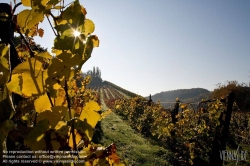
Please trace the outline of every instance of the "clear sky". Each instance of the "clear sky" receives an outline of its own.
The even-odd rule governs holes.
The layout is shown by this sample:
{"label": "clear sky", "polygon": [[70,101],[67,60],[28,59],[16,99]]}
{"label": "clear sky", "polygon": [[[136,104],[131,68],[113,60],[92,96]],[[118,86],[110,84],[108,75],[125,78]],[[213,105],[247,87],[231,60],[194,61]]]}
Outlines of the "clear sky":
{"label": "clear sky", "polygon": [[[145,96],[163,91],[179,89],[194,88],[198,87],[213,90],[217,83],[224,83],[228,80],[236,80],[241,83],[243,82],[248,84],[250,80],[250,0],[205,0],[203,1],[197,0],[90,0],[80,0],[81,4],[87,9],[87,18],[93,20],[96,26],[95,33],[100,39],[100,47],[93,50],[92,56],[84,65],[82,69],[84,71],[90,70],[95,66],[100,68],[102,73],[102,79],[106,80],[133,92]],[[45,36],[36,42],[47,48],[51,49],[54,36],[52,31],[49,27],[46,19],[44,22]],[[65,0],[66,4],[72,1]]]}

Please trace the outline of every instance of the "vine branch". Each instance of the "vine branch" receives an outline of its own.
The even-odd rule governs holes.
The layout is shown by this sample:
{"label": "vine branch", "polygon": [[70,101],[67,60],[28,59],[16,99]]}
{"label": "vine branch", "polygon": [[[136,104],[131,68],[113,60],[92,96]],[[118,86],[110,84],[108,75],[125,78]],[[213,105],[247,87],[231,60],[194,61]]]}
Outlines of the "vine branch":
{"label": "vine branch", "polygon": [[16,8],[22,4],[20,1],[19,3],[17,3],[14,7],[12,11],[13,16],[14,15]]}
{"label": "vine branch", "polygon": [[[28,48],[30,53],[30,57],[34,57],[34,53],[30,46],[30,45],[25,38],[21,32],[19,28],[17,28],[17,31],[21,37],[21,40],[22,38]],[[17,24],[12,21],[15,25]]]}
{"label": "vine branch", "polygon": [[[67,81],[65,78],[65,85],[64,89],[65,87],[66,98],[68,105],[69,115],[70,119],[72,119],[71,112],[70,99],[68,94],[68,90]],[[74,125],[75,120],[73,120],[73,122],[71,126],[71,131],[70,132],[72,133],[73,143],[73,150],[76,150],[77,148],[75,137],[74,128],[75,130]]]}
{"label": "vine branch", "polygon": [[[56,35],[56,32],[52,25],[51,21],[49,19],[47,15],[46,17],[47,19],[55,35],[55,36],[59,36],[58,32]],[[52,17],[56,25],[56,23],[55,19],[52,13],[49,14],[52,16]]]}

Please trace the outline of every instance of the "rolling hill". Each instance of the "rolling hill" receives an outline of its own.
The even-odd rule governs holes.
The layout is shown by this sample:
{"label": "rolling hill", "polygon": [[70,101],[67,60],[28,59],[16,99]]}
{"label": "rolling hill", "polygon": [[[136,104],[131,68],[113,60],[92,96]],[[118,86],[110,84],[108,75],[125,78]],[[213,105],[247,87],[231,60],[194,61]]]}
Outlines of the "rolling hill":
{"label": "rolling hill", "polygon": [[[169,91],[161,92],[151,96],[152,100],[155,101],[160,101],[161,103],[164,107],[168,107],[174,104],[175,102],[177,97],[182,102],[190,103],[194,103],[195,104],[199,102],[203,99],[207,99],[211,96],[210,95],[211,92],[206,89],[200,88],[194,88],[190,89],[181,89]],[[146,98],[148,98],[147,96]]]}
{"label": "rolling hill", "polygon": [[[89,88],[93,89],[99,92],[100,96],[100,97],[108,107],[111,107],[115,100],[124,98],[127,99],[137,96],[137,94],[123,88],[109,81],[103,80],[102,80],[101,76],[101,72],[99,68],[94,67],[93,70],[90,70],[83,74],[84,76],[89,75],[92,77],[91,81],[87,88]],[[200,88],[194,88],[190,89],[181,89],[157,93],[151,96],[152,101],[155,102],[160,101],[162,106],[167,107],[173,106],[175,102],[177,97],[182,102],[191,103],[195,103],[199,102],[203,99],[207,99],[210,98],[210,93],[211,92],[206,89]],[[146,95],[145,100],[149,100],[150,98],[151,97],[147,96]]]}

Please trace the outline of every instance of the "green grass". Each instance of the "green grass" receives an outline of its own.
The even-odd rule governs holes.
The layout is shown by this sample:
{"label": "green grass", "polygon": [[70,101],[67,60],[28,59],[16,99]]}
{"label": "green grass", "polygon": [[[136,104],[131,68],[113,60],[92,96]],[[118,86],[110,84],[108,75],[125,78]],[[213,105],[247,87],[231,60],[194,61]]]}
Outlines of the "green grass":
{"label": "green grass", "polygon": [[132,128],[123,122],[120,118],[120,117],[113,113],[110,113],[106,118],[101,121],[101,126],[103,133],[101,141],[101,144],[107,146],[112,143],[115,143],[117,147],[117,152],[121,158],[123,160],[127,160],[130,166],[161,166],[170,165],[166,160],[168,153],[166,150],[156,145],[152,145],[148,140],[144,138],[133,130]]}

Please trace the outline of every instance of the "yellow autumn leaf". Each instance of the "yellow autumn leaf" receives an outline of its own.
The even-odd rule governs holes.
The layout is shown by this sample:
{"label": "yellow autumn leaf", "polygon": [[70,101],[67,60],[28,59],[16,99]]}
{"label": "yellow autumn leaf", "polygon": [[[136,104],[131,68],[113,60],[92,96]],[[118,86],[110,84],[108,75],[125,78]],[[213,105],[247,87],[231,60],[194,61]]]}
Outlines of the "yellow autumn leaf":
{"label": "yellow autumn leaf", "polygon": [[60,84],[56,83],[53,85],[53,89],[57,90],[62,87]]}
{"label": "yellow autumn leaf", "polygon": [[22,4],[25,6],[30,7],[31,5],[31,0],[21,0]]}
{"label": "yellow autumn leaf", "polygon": [[93,43],[93,47],[99,47],[99,44],[100,42],[97,36],[96,35],[92,35],[91,38],[91,39]]}
{"label": "yellow autumn leaf", "polygon": [[[76,131],[75,129],[75,141],[77,145],[81,140],[82,136],[78,133]],[[73,137],[71,132],[69,140],[69,145],[72,149],[73,147]]]}
{"label": "yellow autumn leaf", "polygon": [[38,10],[34,8],[34,9],[29,10],[29,9],[24,10],[20,12],[17,16],[17,22],[19,26],[22,33],[25,33],[30,29],[34,27],[40,22],[42,22],[44,18],[44,14],[42,10]]}
{"label": "yellow autumn leaf", "polygon": [[40,37],[43,37],[44,33],[44,30],[40,28],[40,29],[37,30],[37,34],[38,33]]}
{"label": "yellow autumn leaf", "polygon": [[80,120],[84,121],[84,119],[86,119],[88,124],[89,124],[94,128],[99,120],[101,119],[101,115],[95,111],[99,111],[101,109],[97,102],[96,102],[92,100],[90,100],[84,107],[80,116]]}
{"label": "yellow autumn leaf", "polygon": [[57,57],[63,61],[64,62],[64,66],[71,67],[78,65],[80,64],[78,63],[80,63],[82,59],[81,55],[75,54],[77,55],[71,54],[73,53],[62,52],[61,54],[57,56]]}
{"label": "yellow autumn leaf", "polygon": [[22,4],[25,6],[29,7],[40,6],[41,5],[46,6],[49,1],[50,0],[21,0]]}
{"label": "yellow autumn leaf", "polygon": [[64,89],[63,88],[59,88],[57,91],[57,97],[55,98],[53,98],[54,103],[52,103],[56,106],[60,106],[67,103],[66,100],[66,93]]}
{"label": "yellow autumn leaf", "polygon": [[86,19],[84,23],[84,27],[83,32],[84,30],[84,35],[87,36],[92,33],[93,33],[95,29],[95,25],[92,20],[88,19]]}
{"label": "yellow autumn leaf", "polygon": [[43,94],[45,95],[39,96],[39,98],[34,101],[34,106],[37,113],[39,113],[43,112],[47,110],[51,110],[52,105],[51,104],[47,95],[48,94]]}
{"label": "yellow autumn leaf", "polygon": [[30,97],[34,95],[39,95],[43,93],[45,89],[46,85],[45,86],[45,81],[48,76],[47,71],[43,71],[42,68],[43,63],[38,60],[35,58],[29,58],[24,62],[15,67],[12,73],[11,81],[7,84],[7,88],[12,92],[22,95],[24,97]]}
{"label": "yellow autumn leaf", "polygon": [[45,52],[39,53],[37,56],[45,58],[52,59],[54,57],[47,51]]}

